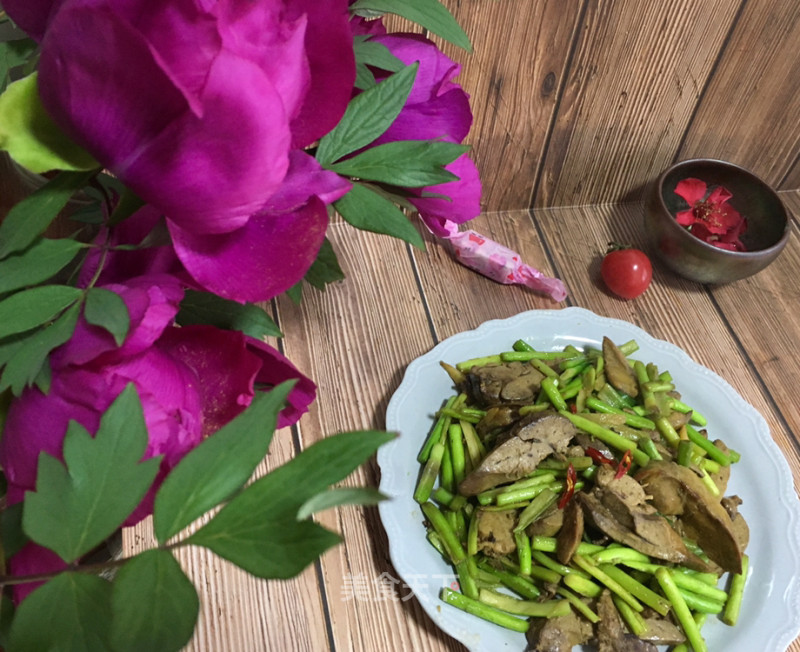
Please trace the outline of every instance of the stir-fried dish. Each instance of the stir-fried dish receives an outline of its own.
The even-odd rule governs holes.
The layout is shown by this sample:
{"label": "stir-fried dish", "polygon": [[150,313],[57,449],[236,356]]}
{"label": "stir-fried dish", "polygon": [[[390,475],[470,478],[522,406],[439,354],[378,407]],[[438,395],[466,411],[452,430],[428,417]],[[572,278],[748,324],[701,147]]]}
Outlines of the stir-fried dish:
{"label": "stir-fried dish", "polygon": [[677,652],[708,649],[700,630],[709,616],[734,626],[738,617],[748,565],[748,526],[739,511],[740,498],[726,495],[731,466],[740,456],[711,434],[705,417],[683,402],[669,372],[633,357],[639,346],[633,341],[618,345],[605,337],[601,349],[567,347],[557,352],[536,351],[520,339],[510,352],[443,365],[457,390],[442,406],[418,458],[422,467],[414,498],[421,504],[431,544],[452,564],[458,577],[458,590],[444,588],[442,601],[503,627],[527,634],[528,651],[563,652],[581,644],[605,652],[652,650],[664,644]]}

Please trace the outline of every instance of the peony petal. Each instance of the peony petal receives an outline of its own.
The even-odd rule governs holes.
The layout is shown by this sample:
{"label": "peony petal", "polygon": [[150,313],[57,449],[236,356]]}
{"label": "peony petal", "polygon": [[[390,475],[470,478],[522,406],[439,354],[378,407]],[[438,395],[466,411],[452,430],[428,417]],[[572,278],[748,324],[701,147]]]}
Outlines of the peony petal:
{"label": "peony petal", "polygon": [[293,0],[286,9],[289,16],[307,15],[308,21],[305,44],[311,75],[311,82],[299,114],[292,121],[293,148],[304,148],[328,133],[340,121],[350,99],[355,79],[355,63],[347,0],[328,0],[324,3],[317,0]]}
{"label": "peony petal", "polygon": [[404,64],[409,65],[415,62],[420,63],[414,85],[408,99],[407,104],[412,105],[424,103],[454,89],[460,89],[460,86],[452,81],[461,72],[461,66],[451,59],[438,48],[434,42],[418,34],[403,33],[377,37],[371,39],[386,46],[394,56],[401,60]]}
{"label": "peony petal", "polygon": [[247,348],[260,357],[263,363],[256,377],[256,382],[261,385],[273,387],[287,380],[298,379],[288,397],[288,405],[280,412],[277,427],[282,428],[294,424],[308,411],[308,406],[316,399],[316,386],[309,378],[304,375],[284,356],[272,347],[261,341],[247,337]]}
{"label": "peony petal", "polygon": [[69,365],[83,365],[103,355],[113,353],[115,358],[137,354],[147,349],[159,338],[166,327],[172,323],[184,294],[181,284],[173,277],[166,275],[150,275],[129,280],[126,285],[107,285],[102,287],[118,294],[124,301],[128,309],[130,320],[129,332],[122,346],[118,347],[110,333],[101,327],[91,325],[81,318],[71,339],[51,355],[51,367],[57,368]]}
{"label": "peony petal", "polygon": [[203,414],[203,435],[208,436],[240,414],[250,403],[254,394],[253,385],[261,364],[259,358],[247,349],[245,336],[239,332],[222,330],[209,326],[189,326],[169,329],[157,344],[159,348],[194,372],[194,384],[201,398]]}
{"label": "peony petal", "polygon": [[676,185],[675,192],[687,202],[691,206],[704,198],[707,190],[707,186],[705,182],[699,179],[693,178],[687,178],[682,180]]}
{"label": "peony petal", "polygon": [[84,369],[70,368],[64,371],[54,370],[50,391],[46,396],[36,388],[26,389],[19,398],[11,402],[0,443],[0,463],[10,484],[25,489],[34,490],[39,454],[45,452],[60,459],[63,441],[69,421],[74,420],[91,432],[96,432],[99,422],[100,414],[107,409],[113,399],[125,386],[121,379],[107,378]]}
{"label": "peony petal", "polygon": [[263,208],[263,212],[287,212],[297,209],[306,204],[312,195],[316,195],[326,204],[332,203],[347,193],[352,186],[351,182],[334,172],[323,169],[313,157],[300,150],[294,150],[289,153],[290,166],[289,170],[280,189],[274,194]]}
{"label": "peony petal", "polygon": [[147,141],[147,148],[134,160],[127,162],[119,174],[137,194],[163,211],[167,218],[196,233],[227,233],[243,226],[280,186],[289,167],[288,150],[291,137],[282,100],[268,78],[253,63],[222,53],[210,70],[203,98],[204,113],[201,119],[186,112],[155,137]]}
{"label": "peony petal", "polygon": [[373,144],[378,144],[403,140],[413,140],[438,139],[460,143],[465,139],[472,125],[472,115],[469,103],[469,96],[461,89],[454,89],[443,95],[432,99],[425,103],[405,106],[387,131],[375,140]]}
{"label": "peony petal", "polygon": [[[154,54],[144,35],[110,9],[82,6],[78,1],[65,5],[52,22],[44,42],[39,74],[43,103],[59,125],[140,196],[173,219],[198,232],[228,232],[242,225],[278,189],[289,164],[287,154],[291,138],[284,102],[269,78],[255,63],[223,51],[216,58],[206,74],[202,95],[202,116],[197,116],[189,97],[176,87],[166,65]],[[103,66],[97,66],[98,53],[102,53]]]}
{"label": "peony petal", "polygon": [[440,51],[433,42],[419,35],[411,34],[400,34],[374,38],[374,41],[384,44],[397,57],[407,65],[419,61],[420,65],[408,100],[397,118],[385,133],[376,140],[374,144],[414,139],[444,139],[454,142],[462,142],[467,135],[472,123],[472,115],[469,103],[469,96],[452,80],[460,71],[460,66]]}
{"label": "peony petal", "polygon": [[[189,109],[187,100],[176,88],[155,59],[142,35],[108,7],[84,7],[78,2],[65,5],[52,22],[43,43],[39,71],[39,85],[44,105],[55,120],[71,137],[93,153],[97,159],[118,171],[149,141]],[[103,65],[98,67],[98,52],[102,52]]]}
{"label": "peony petal", "polygon": [[431,231],[437,235],[444,237],[449,234],[446,228],[446,220],[459,224],[463,223],[475,217],[480,213],[481,183],[478,171],[472,160],[465,154],[445,168],[458,176],[458,180],[426,188],[424,191],[453,197],[452,201],[438,198],[411,197],[410,200],[420,212],[420,216]]}
{"label": "peony petal", "polygon": [[52,16],[66,0],[3,0],[2,7],[17,26],[37,41],[41,41]]}
{"label": "peony petal", "polygon": [[[9,560],[9,568],[11,576],[29,576],[60,572],[67,569],[67,564],[56,553],[30,541]],[[19,603],[44,582],[32,582],[14,585],[14,601]]]}
{"label": "peony petal", "polygon": [[232,300],[243,302],[265,301],[285,291],[301,280],[316,258],[325,236],[328,220],[326,207],[320,199],[312,197],[306,205],[290,213],[267,213],[255,216],[242,228],[232,233],[216,235],[193,234],[173,224],[169,225],[177,254],[190,274],[201,287]]}
{"label": "peony petal", "polygon": [[285,9],[282,2],[262,1],[260,2],[226,2],[217,4],[215,10],[219,18],[219,30],[225,49],[242,58],[256,63],[269,77],[282,99],[289,118],[297,117],[311,81],[311,75],[305,46],[308,18],[305,14],[291,20],[285,16]]}

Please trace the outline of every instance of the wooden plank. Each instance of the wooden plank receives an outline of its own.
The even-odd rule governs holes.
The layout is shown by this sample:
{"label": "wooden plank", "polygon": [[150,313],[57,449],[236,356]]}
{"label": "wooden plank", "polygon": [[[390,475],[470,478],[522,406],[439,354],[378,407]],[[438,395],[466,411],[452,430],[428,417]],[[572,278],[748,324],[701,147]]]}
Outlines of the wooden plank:
{"label": "wooden plank", "polygon": [[483,190],[482,204],[487,211],[510,210],[528,206],[541,165],[556,106],[563,87],[567,62],[585,0],[517,0],[510,2],[483,0],[466,3],[451,0],[445,2],[472,40],[474,52],[470,54],[447,44],[442,49],[464,67],[457,80],[470,95],[474,121],[468,142],[474,146],[474,158],[482,174]]}
{"label": "wooden plank", "polygon": [[[176,556],[197,590],[201,605],[198,623],[193,637],[185,650],[301,650],[311,652],[330,648],[324,627],[291,628],[274,624],[295,622],[299,613],[310,622],[324,623],[325,617],[315,567],[310,567],[296,578],[284,581],[265,581],[255,578],[228,562],[202,548],[188,547],[176,550]],[[254,476],[258,477],[292,458],[295,453],[291,430],[283,429],[275,433],[267,458],[259,466]],[[150,518],[123,533],[124,555],[128,556],[154,546]],[[193,531],[207,519],[202,519],[187,532]]]}
{"label": "wooden plank", "polygon": [[[462,331],[471,329],[490,319],[502,319],[527,310],[538,308],[556,308],[560,305],[549,298],[522,286],[498,284],[457,263],[454,259],[447,244],[440,241],[429,246],[430,254],[415,254],[415,260],[420,272],[420,279],[438,341]],[[554,273],[533,223],[527,211],[485,214],[470,223],[470,227],[519,253],[523,261],[551,277]]]}
{"label": "wooden plank", "polygon": [[637,200],[641,198],[642,187],[672,161],[699,96],[738,8],[741,0],[715,0],[707,2],[641,2],[637,0],[598,0],[589,3],[546,157],[542,179],[533,202],[536,207],[575,205]]}
{"label": "wooden plank", "polygon": [[[406,365],[432,346],[431,333],[405,245],[387,237],[356,231],[340,221],[328,231],[348,278],[321,293],[308,291],[300,307],[283,298],[279,302],[280,321],[293,327],[285,338],[286,353],[318,383],[319,397],[310,418],[301,424],[300,432],[304,447],[335,431],[384,427],[384,415],[388,399],[399,383]],[[337,650],[460,650],[456,644],[439,632],[421,609],[390,564],[386,539],[376,509],[345,508],[320,514],[321,524],[342,534],[345,543],[324,554],[321,564],[333,638]],[[377,486],[378,471],[372,463],[356,471],[344,484]]]}
{"label": "wooden plank", "polygon": [[712,292],[715,299],[763,382],[781,409],[782,415],[795,441],[795,457],[800,453],[800,412],[794,407],[800,404],[800,385],[792,380],[800,369],[795,353],[800,336],[800,324],[797,320],[796,306],[800,304],[800,289],[795,283],[787,283],[787,279],[797,278],[800,273],[800,241],[798,237],[797,218],[800,214],[800,192],[782,193],[785,204],[794,214],[789,241],[786,248],[770,266],[753,276],[734,283],[713,288]]}
{"label": "wooden plank", "polygon": [[[780,184],[795,164],[800,152],[800,130],[797,116],[800,112],[800,96],[796,83],[800,76],[800,4],[788,1],[754,0],[745,3],[713,76],[701,101],[678,158],[709,157],[732,161],[749,169],[771,184]],[[796,176],[784,185],[784,189],[800,187],[800,179]]]}

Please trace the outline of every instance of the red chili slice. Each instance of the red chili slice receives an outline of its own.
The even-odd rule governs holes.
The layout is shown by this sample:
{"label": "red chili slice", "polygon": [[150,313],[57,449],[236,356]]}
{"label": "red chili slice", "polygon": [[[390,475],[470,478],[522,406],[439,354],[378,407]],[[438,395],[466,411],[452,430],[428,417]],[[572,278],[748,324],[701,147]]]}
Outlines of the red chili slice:
{"label": "red chili slice", "polygon": [[632,461],[633,457],[632,450],[628,449],[625,453],[621,461],[619,462],[615,476],[615,479],[618,479],[625,475],[630,469],[632,465]]}
{"label": "red chili slice", "polygon": [[557,506],[560,510],[564,508],[572,497],[574,493],[577,476],[574,466],[570,463],[567,469],[566,484],[564,492],[559,500]]}
{"label": "red chili slice", "polygon": [[597,449],[590,447],[586,448],[586,452],[592,459],[596,464],[605,464],[609,465],[614,463],[613,459],[608,457],[603,453]]}

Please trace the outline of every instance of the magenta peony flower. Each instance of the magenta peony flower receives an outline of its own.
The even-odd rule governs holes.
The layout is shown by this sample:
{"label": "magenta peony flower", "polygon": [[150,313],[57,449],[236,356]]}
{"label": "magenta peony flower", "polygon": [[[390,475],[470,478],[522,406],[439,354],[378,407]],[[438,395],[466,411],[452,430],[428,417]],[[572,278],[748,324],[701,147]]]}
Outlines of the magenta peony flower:
{"label": "magenta peony flower", "polygon": [[[419,62],[418,73],[406,104],[388,130],[373,142],[370,146],[403,140],[436,139],[460,143],[466,138],[473,121],[468,95],[453,79],[460,73],[460,66],[448,57],[431,41],[419,35],[405,33],[374,36],[371,40],[384,44],[397,58],[407,65]],[[432,232],[440,236],[445,235],[444,220],[460,224],[477,216],[480,212],[481,183],[477,169],[467,154],[445,167],[459,177],[457,181],[421,189],[409,189],[411,201],[420,212],[420,216]],[[451,200],[433,197],[423,197],[424,192],[448,196]],[[382,80],[386,75],[377,74],[375,79]]]}
{"label": "magenta peony flower", "polygon": [[[41,42],[39,86],[44,105],[59,126],[149,204],[166,216],[181,263],[202,287],[236,301],[264,301],[296,284],[315,259],[328,223],[325,204],[347,192],[349,184],[338,176],[297,160],[304,155],[292,149],[307,147],[332,129],[344,113],[356,76],[346,0],[265,0],[257,3],[138,0],[13,0],[3,4],[8,13]],[[290,207],[280,199],[286,182],[305,190]]]}
{"label": "magenta peony flower", "polygon": [[[279,429],[293,424],[306,412],[316,393],[315,385],[274,348],[241,333],[204,326],[175,327],[171,325],[183,292],[175,278],[156,275],[134,279],[124,285],[105,286],[123,296],[131,317],[131,328],[125,341],[119,349],[107,332],[80,319],[73,338],[51,355],[52,383],[47,396],[35,388],[26,389],[20,398],[11,403],[0,443],[0,464],[8,481],[7,500],[11,505],[24,499],[24,492],[35,490],[39,455],[44,452],[61,459],[64,439],[69,421],[75,420],[91,432],[96,432],[103,414],[128,383],[134,383],[142,403],[149,440],[144,457],[164,456],[157,477],[148,493],[124,524],[133,525],[151,513],[156,491],[169,471],[195,446],[241,413],[250,404],[257,389],[267,389],[292,378],[297,382],[277,420]],[[53,552],[31,543],[10,561],[13,574],[24,575],[58,570],[65,565]],[[37,586],[33,584],[20,586],[14,594],[19,601]]]}
{"label": "magenta peony flower", "polygon": [[[295,423],[315,398],[315,385],[274,348],[240,333],[207,326],[174,327],[172,321],[183,293],[177,281],[170,277],[153,276],[134,279],[126,284],[105,286],[121,295],[131,315],[131,327],[125,342],[118,349],[108,332],[80,320],[72,340],[52,353],[52,384],[47,396],[37,388],[28,388],[9,408],[0,445],[0,465],[7,476],[9,505],[22,500],[26,491],[35,490],[39,455],[44,452],[61,459],[64,435],[71,419],[95,433],[102,415],[126,385],[133,382],[142,404],[149,437],[145,458],[164,456],[152,489],[124,524],[132,525],[151,513],[155,492],[167,473],[194,447],[238,415],[251,403],[255,392],[294,378],[297,382],[278,418],[278,428]],[[21,563],[30,572],[38,547],[28,550]],[[53,559],[44,554],[41,561],[44,571]]]}

